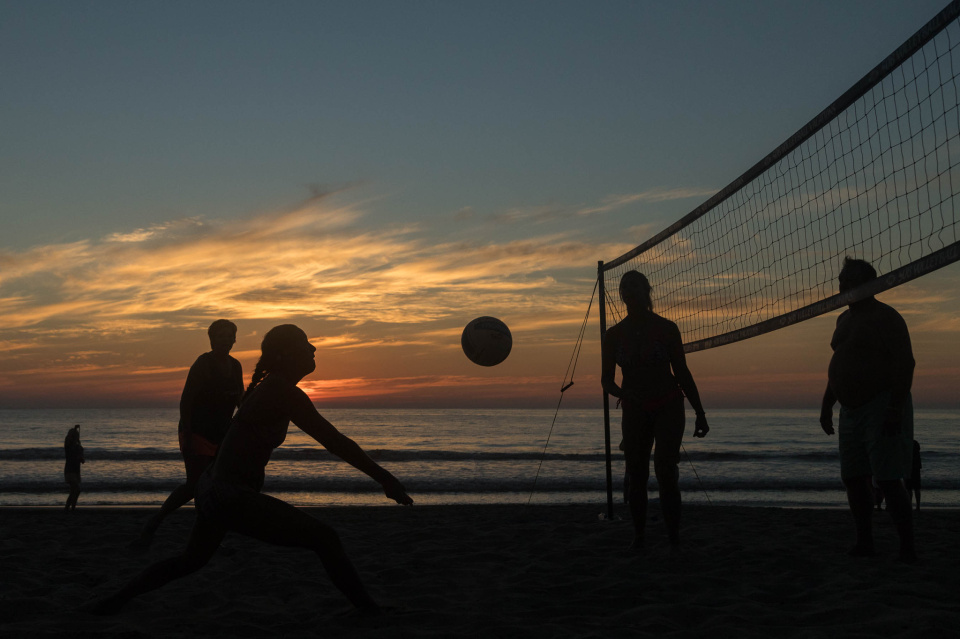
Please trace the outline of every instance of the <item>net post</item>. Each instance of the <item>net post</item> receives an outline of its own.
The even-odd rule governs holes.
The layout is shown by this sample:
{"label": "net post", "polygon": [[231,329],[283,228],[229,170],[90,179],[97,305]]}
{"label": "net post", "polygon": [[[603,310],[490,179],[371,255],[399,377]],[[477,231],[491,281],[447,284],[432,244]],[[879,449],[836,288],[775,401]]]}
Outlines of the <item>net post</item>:
{"label": "net post", "polygon": [[[607,518],[612,520],[614,516],[613,499],[612,464],[609,401],[609,395],[604,388],[603,395],[604,433],[605,443],[605,462],[607,497]],[[601,349],[606,330],[606,318],[604,277],[603,260],[598,262],[599,317],[600,323]]]}

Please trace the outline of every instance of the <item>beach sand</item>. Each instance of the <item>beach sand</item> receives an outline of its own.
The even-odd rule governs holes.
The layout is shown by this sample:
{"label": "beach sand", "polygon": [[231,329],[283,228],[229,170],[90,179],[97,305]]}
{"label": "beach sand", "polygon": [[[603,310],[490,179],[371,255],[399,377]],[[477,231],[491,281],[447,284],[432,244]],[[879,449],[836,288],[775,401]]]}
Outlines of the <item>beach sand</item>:
{"label": "beach sand", "polygon": [[879,557],[864,559],[845,556],[852,537],[852,522],[847,511],[714,506],[685,506],[682,550],[672,553],[659,520],[650,523],[647,547],[638,553],[627,548],[632,535],[630,521],[600,521],[603,504],[558,506],[476,506],[321,508],[307,510],[335,527],[375,598],[393,611],[373,620],[349,616],[350,605],[332,586],[314,554],[294,549],[273,547],[230,533],[224,546],[203,570],[132,601],[119,615],[101,618],[75,610],[84,602],[112,591],[152,561],[176,552],[186,540],[195,513],[187,506],[162,525],[151,551],[137,556],[126,550],[148,512],[142,509],[81,508],[69,514],[56,509],[0,508],[0,635],[7,637],[498,637],[949,637],[960,624],[960,552],[960,510],[924,510],[915,518],[920,563],[906,566],[896,560],[896,535],[886,513],[874,513]]}

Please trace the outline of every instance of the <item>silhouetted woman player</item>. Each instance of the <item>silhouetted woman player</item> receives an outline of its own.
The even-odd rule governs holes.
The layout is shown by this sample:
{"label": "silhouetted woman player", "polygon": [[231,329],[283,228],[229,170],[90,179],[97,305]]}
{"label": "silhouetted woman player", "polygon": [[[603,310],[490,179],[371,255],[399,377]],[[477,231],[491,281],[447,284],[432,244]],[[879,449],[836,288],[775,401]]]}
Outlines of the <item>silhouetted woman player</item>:
{"label": "silhouetted woman player", "polygon": [[290,420],[331,452],[362,471],[381,484],[387,497],[405,505],[413,504],[399,480],[368,457],[362,449],[319,414],[308,397],[296,384],[315,369],[314,348],[303,331],[294,325],[281,325],[270,330],[263,338],[260,358],[249,387],[212,466],[206,470],[199,481],[195,500],[197,517],[186,548],[181,555],[163,560],[151,566],[116,593],[90,606],[92,611],[104,614],[116,612],[130,599],[192,572],[205,565],[219,546],[228,529],[277,545],[307,548],[316,552],[334,583],[359,610],[376,613],[378,607],[367,592],[332,528],[291,505],[260,492],[264,479],[264,470],[274,449],[283,444]]}
{"label": "silhouetted woman player", "polygon": [[[628,489],[629,503],[635,531],[634,547],[642,547],[646,518],[650,455],[655,441],[654,463],[660,496],[661,508],[671,544],[678,545],[681,502],[678,465],[685,420],[683,398],[687,397],[696,414],[694,437],[704,437],[709,429],[694,380],[686,364],[681,336],[676,324],[652,312],[651,286],[645,276],[634,270],[622,275],[619,287],[620,296],[627,309],[626,317],[606,332],[602,347],[602,384],[605,391],[621,400],[623,445],[629,482]],[[615,383],[616,365],[622,369],[621,387]]]}

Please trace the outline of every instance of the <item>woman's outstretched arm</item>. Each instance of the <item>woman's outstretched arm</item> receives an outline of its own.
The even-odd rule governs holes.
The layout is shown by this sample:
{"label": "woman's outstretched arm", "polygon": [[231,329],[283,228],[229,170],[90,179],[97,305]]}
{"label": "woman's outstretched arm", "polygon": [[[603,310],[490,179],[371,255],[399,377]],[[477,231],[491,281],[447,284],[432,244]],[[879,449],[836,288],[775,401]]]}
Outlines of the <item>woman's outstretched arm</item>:
{"label": "woman's outstretched arm", "polygon": [[407,494],[403,486],[393,475],[370,458],[356,442],[344,435],[318,412],[306,395],[301,391],[296,401],[297,405],[292,413],[292,421],[300,428],[331,452],[381,484],[387,497],[393,499],[399,504],[410,505],[414,502]]}

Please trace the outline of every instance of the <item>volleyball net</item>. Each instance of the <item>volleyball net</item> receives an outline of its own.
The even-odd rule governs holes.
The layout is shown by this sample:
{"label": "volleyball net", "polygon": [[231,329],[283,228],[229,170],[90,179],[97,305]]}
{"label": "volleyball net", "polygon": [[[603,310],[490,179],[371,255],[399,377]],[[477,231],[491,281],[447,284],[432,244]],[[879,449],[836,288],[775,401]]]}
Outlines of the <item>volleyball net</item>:
{"label": "volleyball net", "polygon": [[[602,329],[626,314],[617,292],[621,275],[630,269],[645,273],[653,286],[655,310],[678,324],[688,353],[760,335],[826,313],[859,298],[886,290],[960,259],[957,217],[960,194],[960,0],[955,0],[826,109],[758,163],[682,219],[628,253],[598,267]],[[836,294],[838,276],[845,255],[869,261],[881,275],[876,281],[843,295]]]}

